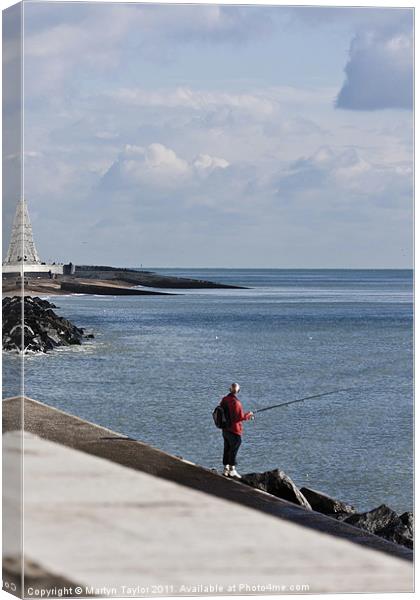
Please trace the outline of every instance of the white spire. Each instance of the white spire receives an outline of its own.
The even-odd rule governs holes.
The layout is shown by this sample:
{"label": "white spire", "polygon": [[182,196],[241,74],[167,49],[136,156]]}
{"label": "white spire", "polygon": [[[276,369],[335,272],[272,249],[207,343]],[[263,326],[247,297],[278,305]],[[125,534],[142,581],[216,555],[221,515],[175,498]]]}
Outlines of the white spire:
{"label": "white spire", "polygon": [[42,264],[34,243],[31,224],[27,207],[26,201],[23,199],[18,202],[13,224],[11,238],[6,258],[3,264],[7,265],[25,264]]}

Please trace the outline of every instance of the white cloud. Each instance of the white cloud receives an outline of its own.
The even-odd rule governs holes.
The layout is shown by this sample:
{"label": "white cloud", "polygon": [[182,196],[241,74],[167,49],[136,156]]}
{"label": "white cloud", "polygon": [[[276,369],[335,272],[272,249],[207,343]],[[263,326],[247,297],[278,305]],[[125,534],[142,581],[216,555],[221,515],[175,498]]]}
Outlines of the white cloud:
{"label": "white cloud", "polygon": [[371,31],[357,35],[353,40],[350,49],[348,62],[345,68],[346,79],[337,97],[336,104],[337,108],[356,110],[403,109],[411,109],[413,102],[413,43],[411,33],[402,31],[389,33],[375,32]]}
{"label": "white cloud", "polygon": [[200,172],[210,172],[218,168],[224,169],[229,166],[229,162],[223,158],[213,157],[207,154],[199,154],[195,160],[194,159],[193,166]]}
{"label": "white cloud", "polygon": [[286,10],[290,17],[289,27],[295,28],[296,32],[301,31],[302,24],[312,30],[333,30],[345,27],[351,40],[345,72],[346,78],[337,97],[336,104],[338,108],[353,110],[406,109],[412,108],[413,78],[413,30],[414,8],[352,7],[294,7]]}
{"label": "white cloud", "polygon": [[[78,18],[67,22],[61,18],[51,24],[47,17],[44,24],[31,28],[31,16],[37,7],[27,7],[25,13],[25,43],[24,47],[25,65],[25,84],[32,98],[53,91],[60,96],[63,92],[59,85],[65,84],[66,88],[72,85],[75,73],[92,69],[105,71],[117,66],[121,54],[126,33],[133,24],[130,11],[123,5],[107,5],[103,10],[91,9],[74,11]],[[55,14],[60,15],[59,9],[51,7],[49,17]]]}
{"label": "white cloud", "polygon": [[105,174],[103,180],[109,185],[123,187],[142,184],[154,189],[160,189],[173,188],[192,184],[197,176],[201,178],[210,176],[216,170],[229,167],[229,162],[222,158],[211,156],[207,154],[201,154],[190,162],[178,156],[174,150],[160,143],[152,143],[146,147],[127,145],[117,159]]}
{"label": "white cloud", "polygon": [[227,109],[254,115],[263,119],[270,118],[284,105],[306,103],[311,102],[315,104],[329,102],[333,97],[333,89],[325,88],[320,89],[300,88],[288,86],[274,87],[266,87],[261,91],[252,91],[245,93],[235,93],[194,89],[186,86],[169,89],[149,90],[138,88],[120,88],[103,94],[114,102],[118,102],[124,105],[139,107],[148,107],[174,109],[182,109],[187,108],[198,112]]}
{"label": "white cloud", "polygon": [[[61,93],[60,84],[71,85],[73,77],[90,70],[109,71],[121,64],[123,57],[141,55],[148,60],[166,62],[170,59],[177,45],[192,42],[237,44],[266,33],[271,27],[270,11],[256,11],[251,7],[235,7],[211,5],[189,6],[81,3],[69,10],[58,3],[45,9],[33,5],[25,7],[25,56],[26,64],[25,77],[28,90],[31,83],[31,95],[35,97],[50,92]],[[8,61],[16,51],[7,44],[6,54]]]}
{"label": "white cloud", "polygon": [[292,163],[276,180],[277,190],[281,197],[304,197],[307,193],[311,198],[318,197],[325,205],[325,199],[330,198],[331,205],[345,205],[357,212],[357,203],[374,205],[378,203],[390,207],[410,209],[412,190],[412,171],[411,166],[408,162],[396,163],[376,163],[366,157],[358,150],[354,148],[333,148],[329,146],[323,146],[310,156],[302,158]]}
{"label": "white cloud", "polygon": [[199,6],[187,5],[180,6],[160,5],[151,6],[143,5],[139,10],[140,17],[137,22],[142,32],[151,32],[151,37],[158,38],[159,43],[163,40],[178,41],[185,43],[193,40],[204,41],[236,43],[245,41],[251,38],[259,37],[270,31],[272,24],[272,15],[270,10],[262,11],[253,7],[240,6],[204,5]]}

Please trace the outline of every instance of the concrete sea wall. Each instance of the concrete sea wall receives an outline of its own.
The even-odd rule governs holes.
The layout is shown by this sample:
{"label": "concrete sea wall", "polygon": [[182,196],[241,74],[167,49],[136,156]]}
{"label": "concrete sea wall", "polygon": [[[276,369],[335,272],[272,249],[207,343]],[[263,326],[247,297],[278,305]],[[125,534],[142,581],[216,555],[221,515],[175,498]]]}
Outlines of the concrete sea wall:
{"label": "concrete sea wall", "polygon": [[[222,476],[215,472],[168,454],[148,445],[28,398],[10,398],[3,402],[4,449],[6,456],[18,456],[20,450],[25,450],[25,545],[24,562],[33,565],[31,582],[38,569],[40,574],[39,588],[45,588],[46,577],[90,590],[96,595],[132,596],[136,596],[277,593],[303,592],[412,591],[412,551],[351,526]],[[20,515],[13,503],[19,481],[5,477],[5,506],[11,523],[18,527]],[[6,544],[6,565],[13,565],[13,544]],[[23,445],[21,428],[23,420],[25,432]]]}

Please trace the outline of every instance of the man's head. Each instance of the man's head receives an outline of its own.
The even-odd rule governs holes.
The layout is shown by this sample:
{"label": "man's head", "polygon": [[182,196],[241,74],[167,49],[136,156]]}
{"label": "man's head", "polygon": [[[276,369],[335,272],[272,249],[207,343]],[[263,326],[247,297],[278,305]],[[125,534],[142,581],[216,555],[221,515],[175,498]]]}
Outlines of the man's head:
{"label": "man's head", "polygon": [[235,394],[239,392],[240,390],[240,385],[237,383],[232,383],[230,387],[230,392]]}

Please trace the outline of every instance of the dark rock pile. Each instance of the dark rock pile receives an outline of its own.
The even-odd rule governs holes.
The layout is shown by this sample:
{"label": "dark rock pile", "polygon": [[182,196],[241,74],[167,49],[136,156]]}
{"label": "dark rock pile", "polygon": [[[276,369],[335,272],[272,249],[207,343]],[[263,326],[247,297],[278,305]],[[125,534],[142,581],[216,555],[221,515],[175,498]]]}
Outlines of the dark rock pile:
{"label": "dark rock pile", "polygon": [[333,498],[326,494],[303,486],[300,491],[309,502],[313,510],[333,517],[337,519],[343,520],[350,515],[355,514],[356,509],[351,505]]}
{"label": "dark rock pile", "polygon": [[364,513],[352,515],[344,520],[348,523],[377,535],[395,543],[403,545],[409,548],[413,548],[413,513],[409,512],[404,513],[400,516],[394,511],[385,505],[382,505],[372,510]]}
{"label": "dark rock pile", "polygon": [[[36,297],[25,296],[22,303],[22,296],[5,297],[2,302],[3,320],[3,350],[15,352],[46,352],[58,346],[81,345],[83,337],[93,337],[92,333],[84,336],[84,330],[75,326],[69,321],[57,315],[52,309],[57,308],[54,304]],[[22,325],[22,307],[24,312],[24,321]]]}
{"label": "dark rock pile", "polygon": [[390,541],[413,549],[413,512],[407,512],[399,515],[384,504],[370,511],[363,513],[358,513],[352,505],[333,498],[321,492],[305,487],[299,489],[283,471],[278,469],[261,473],[252,473],[244,475],[241,481],[246,484],[288,501],[321,513],[377,535]]}

